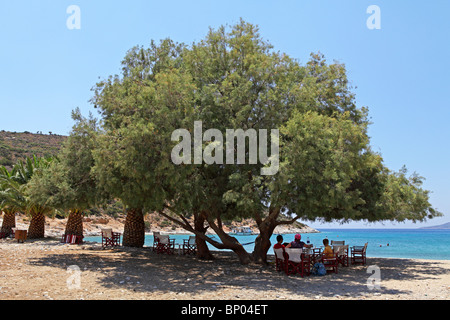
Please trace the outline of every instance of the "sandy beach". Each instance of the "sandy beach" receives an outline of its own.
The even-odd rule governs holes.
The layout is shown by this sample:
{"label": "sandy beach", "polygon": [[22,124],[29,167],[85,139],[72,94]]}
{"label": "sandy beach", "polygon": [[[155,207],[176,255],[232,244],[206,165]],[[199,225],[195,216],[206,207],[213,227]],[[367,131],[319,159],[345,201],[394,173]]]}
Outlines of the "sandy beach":
{"label": "sandy beach", "polygon": [[[149,248],[138,249],[122,247],[104,250],[99,244],[89,243],[78,246],[60,244],[54,237],[43,240],[18,243],[12,239],[0,239],[0,300],[195,300],[321,300],[414,300],[419,299],[446,300],[450,299],[450,261],[415,260],[407,259],[368,258],[366,266],[341,267],[338,274],[329,274],[323,277],[311,276],[286,275],[276,270],[271,256],[269,266],[250,265],[246,266],[240,265],[234,253],[221,252],[216,254],[216,259],[212,261],[202,261],[193,256],[173,255],[158,255]],[[367,282],[372,273],[368,273],[368,266],[379,266],[381,282],[379,288],[369,289]]]}

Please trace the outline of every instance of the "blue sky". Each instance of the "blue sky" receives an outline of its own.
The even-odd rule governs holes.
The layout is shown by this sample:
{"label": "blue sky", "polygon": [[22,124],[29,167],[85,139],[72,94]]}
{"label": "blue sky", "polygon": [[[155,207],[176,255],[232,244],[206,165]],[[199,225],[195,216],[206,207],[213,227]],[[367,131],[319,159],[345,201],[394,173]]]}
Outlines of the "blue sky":
{"label": "blue sky", "polygon": [[[158,40],[168,37],[188,44],[203,38],[210,27],[237,23],[241,17],[248,22],[259,25],[261,35],[274,45],[276,49],[306,63],[310,53],[320,51],[331,61],[336,60],[346,64],[359,106],[368,106],[372,123],[370,128],[371,146],[383,155],[386,165],[393,170],[399,170],[403,165],[427,178],[424,187],[432,191],[431,203],[446,216],[423,224],[399,223],[370,224],[352,223],[341,227],[417,227],[448,222],[450,213],[450,170],[449,166],[450,104],[447,95],[450,91],[450,4],[449,0],[415,1],[398,0],[394,1],[375,0],[269,1],[254,0],[238,1],[151,1],[147,0],[107,1],[2,0],[0,4],[0,105],[1,115],[0,130],[68,134],[72,125],[71,110],[78,106],[85,115],[90,111],[96,112],[88,102],[92,95],[91,89],[100,78],[120,73],[120,62],[128,49],[136,45],[148,45],[151,39]],[[369,30],[365,23],[370,16],[366,11],[370,5],[377,5],[381,10],[381,30]],[[66,11],[70,5],[78,5],[81,13],[81,30],[68,30],[66,22],[70,15]],[[309,223],[314,227],[333,227],[337,224]]]}

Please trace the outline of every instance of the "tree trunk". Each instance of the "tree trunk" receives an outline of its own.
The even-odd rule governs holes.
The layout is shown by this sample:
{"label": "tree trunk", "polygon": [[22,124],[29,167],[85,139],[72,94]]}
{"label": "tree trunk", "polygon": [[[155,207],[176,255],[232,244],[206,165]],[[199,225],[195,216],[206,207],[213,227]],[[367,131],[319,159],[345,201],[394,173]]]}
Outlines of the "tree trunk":
{"label": "tree trunk", "polygon": [[274,227],[259,227],[260,233],[255,240],[255,244],[254,249],[252,255],[254,262],[262,264],[267,264],[267,253],[271,246],[271,242],[270,239],[273,234]]}
{"label": "tree trunk", "polygon": [[39,212],[34,212],[33,214],[32,212],[32,217],[28,231],[28,233],[27,237],[30,239],[37,239],[44,238],[45,236],[45,216],[43,213]]}
{"label": "tree trunk", "polygon": [[[199,259],[210,260],[214,259],[214,258],[209,249],[205,240],[197,236],[196,238],[197,252],[197,256]],[[208,229],[204,227],[204,224],[205,218],[200,216],[201,217],[196,217],[194,221],[194,227],[196,231],[200,232],[204,235]]]}
{"label": "tree trunk", "polygon": [[267,264],[267,253],[271,246],[270,238],[273,234],[273,232],[277,225],[277,217],[279,216],[280,210],[279,208],[272,208],[270,211],[268,216],[263,220],[258,212],[255,215],[255,221],[257,224],[260,233],[255,240],[254,250],[252,254],[253,260],[257,263],[263,264]]}
{"label": "tree trunk", "polygon": [[15,223],[15,212],[4,212],[3,220],[2,225],[0,232],[5,234],[5,236],[9,236],[12,232],[12,228],[15,228],[16,224]]}
{"label": "tree trunk", "polygon": [[65,234],[66,235],[70,234],[72,235],[83,236],[83,214],[81,210],[79,210],[75,209],[70,211],[68,220],[66,225]]}
{"label": "tree trunk", "polygon": [[213,220],[209,218],[208,222],[222,242],[221,249],[231,249],[235,253],[236,253],[238,257],[241,264],[246,265],[252,262],[252,257],[239,242],[236,238],[229,235],[223,230],[219,218],[219,225],[215,224]]}
{"label": "tree trunk", "polygon": [[252,261],[252,256],[245,250],[243,246],[239,243],[239,245],[232,249],[237,255],[241,264],[244,265],[250,264],[253,260]]}
{"label": "tree trunk", "polygon": [[130,209],[127,211],[126,222],[125,220],[123,239],[123,246],[132,247],[143,247],[145,240],[145,228],[144,217],[142,209]]}

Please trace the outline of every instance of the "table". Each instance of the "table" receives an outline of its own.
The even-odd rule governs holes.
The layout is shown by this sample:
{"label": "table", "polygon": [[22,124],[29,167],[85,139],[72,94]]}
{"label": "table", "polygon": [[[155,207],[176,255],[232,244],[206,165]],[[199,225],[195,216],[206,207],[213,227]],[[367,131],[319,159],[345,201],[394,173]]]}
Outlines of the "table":
{"label": "table", "polygon": [[24,243],[25,239],[26,241],[27,235],[27,230],[16,230],[15,233],[15,240],[16,238],[18,242],[20,242]]}

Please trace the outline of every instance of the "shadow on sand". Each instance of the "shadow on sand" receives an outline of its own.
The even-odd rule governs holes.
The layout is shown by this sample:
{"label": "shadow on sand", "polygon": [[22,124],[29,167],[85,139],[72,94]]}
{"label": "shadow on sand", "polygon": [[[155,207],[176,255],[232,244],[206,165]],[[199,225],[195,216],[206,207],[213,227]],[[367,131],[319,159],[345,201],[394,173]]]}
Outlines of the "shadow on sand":
{"label": "shadow on sand", "polygon": [[[111,250],[94,249],[76,250],[69,254],[51,254],[44,257],[30,260],[30,265],[66,269],[71,265],[77,265],[81,269],[101,273],[99,280],[100,285],[106,288],[116,288],[131,289],[137,292],[154,292],[197,293],[212,292],[226,288],[262,291],[272,290],[285,293],[273,297],[268,295],[267,299],[289,299],[289,294],[301,294],[313,298],[317,296],[330,297],[338,295],[356,298],[361,295],[366,295],[370,291],[367,285],[367,280],[373,274],[367,272],[367,267],[373,265],[379,266],[381,273],[381,289],[377,290],[381,294],[396,295],[409,293],[404,291],[383,288],[383,281],[392,279],[404,281],[413,280],[426,280],[449,271],[432,262],[406,259],[393,259],[369,258],[366,266],[357,266],[341,267],[338,274],[329,274],[323,277],[309,276],[302,278],[298,275],[292,275],[288,276],[282,272],[277,272],[272,261],[268,266],[254,265],[243,266],[239,264],[236,255],[230,252],[215,252],[216,259],[212,261],[206,261],[200,260],[193,256],[173,255],[160,255],[155,253],[149,248],[136,249],[119,247]],[[237,293],[236,298],[252,299],[250,297],[241,297]]]}

